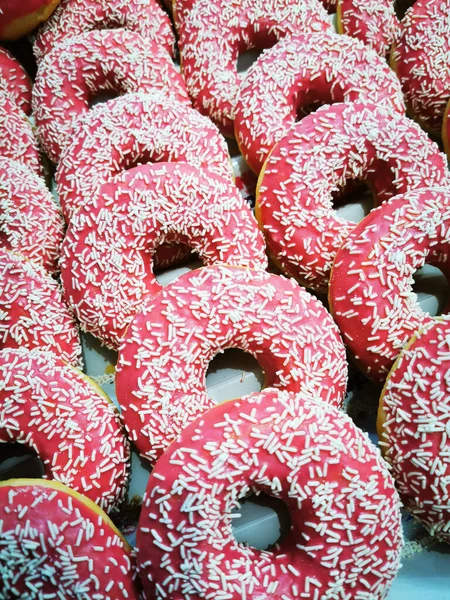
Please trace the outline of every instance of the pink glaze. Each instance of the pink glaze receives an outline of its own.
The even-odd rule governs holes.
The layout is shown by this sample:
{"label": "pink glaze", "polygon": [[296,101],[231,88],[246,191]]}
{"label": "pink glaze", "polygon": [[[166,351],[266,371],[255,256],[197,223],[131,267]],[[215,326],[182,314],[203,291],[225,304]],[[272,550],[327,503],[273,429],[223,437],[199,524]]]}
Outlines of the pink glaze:
{"label": "pink glaze", "polygon": [[33,92],[33,110],[42,146],[53,162],[57,162],[64,147],[71,142],[76,126],[76,118],[90,111],[90,102],[98,91],[112,90],[120,95],[132,92],[153,92],[160,91],[177,100],[190,104],[184,81],[174,65],[170,56],[164,48],[135,32],[120,29],[110,30],[90,31],[79,36],[71,37],[54,47],[40,63]]}
{"label": "pink glaze", "polygon": [[417,0],[414,4],[406,13],[402,21],[400,34],[397,40],[391,56],[391,61],[401,83],[406,103],[413,116],[427,129],[439,135],[442,124],[444,112],[450,96],[450,65],[448,59],[450,48],[450,2],[446,0]]}
{"label": "pink glaze", "polygon": [[367,180],[372,190],[376,204],[380,204],[396,194],[423,187],[449,185],[450,179],[445,156],[420,127],[388,106],[363,105],[355,103],[342,103],[323,107],[293,126],[285,136],[273,149],[260,175],[257,199],[257,216],[265,235],[270,253],[285,273],[296,278],[301,284],[320,292],[327,292],[331,265],[341,244],[356,225],[338,216],[333,205],[333,193],[345,187],[347,180]]}
{"label": "pink glaze", "polygon": [[241,79],[237,71],[237,60],[240,53],[253,48],[262,49],[273,46],[280,39],[295,33],[308,32],[331,32],[331,23],[326,12],[318,0],[310,0],[296,3],[291,0],[243,0],[231,3],[227,0],[217,0],[213,3],[209,0],[197,0],[180,30],[179,44],[183,73],[189,93],[196,108],[217,124],[223,134],[234,137],[234,110],[239,97],[239,88]]}
{"label": "pink glaze", "polygon": [[[403,543],[398,495],[386,465],[366,434],[359,430],[348,417],[333,407],[299,394],[267,389],[261,393],[223,403],[189,425],[158,461],[149,479],[137,532],[137,559],[140,576],[148,598],[226,598],[231,600],[256,599],[260,600],[305,598],[311,600],[331,598],[384,600],[400,565],[400,555]],[[232,532],[233,512],[246,496],[262,492],[282,500],[290,513],[290,529],[270,551],[256,549],[237,542]]]}
{"label": "pink glaze", "polygon": [[380,410],[383,414],[384,426],[379,428],[380,441],[385,448],[385,457],[392,466],[392,472],[404,504],[414,517],[423,523],[432,535],[445,542],[450,542],[450,465],[448,459],[448,433],[450,429],[450,320],[434,320],[417,334],[400,353],[398,360],[390,372],[380,400]]}
{"label": "pink glaze", "polygon": [[347,238],[337,253],[331,273],[329,291],[330,309],[341,332],[345,343],[358,364],[374,380],[383,382],[401,350],[414,333],[435,319],[421,309],[413,289],[415,272],[426,263],[437,266],[448,277],[450,273],[450,193],[447,188],[424,188],[395,197],[374,210],[357,225]]}
{"label": "pink glaze", "polygon": [[216,354],[228,348],[239,348],[253,355],[264,369],[266,384],[318,397],[330,404],[340,407],[346,389],[347,367],[344,348],[336,326],[322,304],[292,280],[265,272],[223,265],[216,265],[187,273],[146,302],[130,324],[120,350],[116,380],[116,390],[128,433],[142,455],[154,462],[184,428],[189,423],[215,405],[206,391],[205,378],[208,365]]}
{"label": "pink glaze", "polygon": [[0,482],[0,521],[2,525],[2,543],[0,551],[0,596],[37,600],[43,598],[96,598],[120,600],[138,600],[139,589],[135,581],[135,569],[132,550],[105,513],[84,497],[63,485],[41,480],[21,479]]}
{"label": "pink glaze", "polygon": [[272,148],[296,122],[301,108],[312,105],[349,101],[367,104],[379,104],[391,106],[396,112],[404,113],[404,106],[399,82],[383,60],[361,42],[347,36],[334,34],[305,34],[292,36],[280,42],[273,48],[265,52],[250,68],[242,85],[235,115],[235,132],[241,151],[251,168],[258,173]]}
{"label": "pink glaze", "polygon": [[62,0],[52,15],[38,32],[33,49],[36,60],[39,64],[45,54],[49,53],[54,46],[65,39],[92,30],[125,28],[136,32],[156,43],[173,55],[175,39],[169,18],[156,0]]}
{"label": "pink glaze", "polygon": [[21,162],[26,165],[38,175],[42,175],[42,169],[37,142],[34,136],[32,128],[25,114],[15,103],[10,96],[0,91],[0,156]]}
{"label": "pink glaze", "polygon": [[161,94],[151,94],[135,93],[98,105],[78,120],[76,133],[71,143],[66,146],[61,156],[56,175],[58,192],[64,216],[68,220],[83,203],[90,200],[104,181],[137,164],[148,162],[187,162],[200,168],[204,168],[229,179],[233,176],[226,142],[212,123],[189,106],[168,98]]}
{"label": "pink glaze", "polygon": [[55,273],[59,271],[58,263],[61,245],[64,235],[64,223],[58,207],[49,191],[42,180],[26,166],[18,162],[5,158],[0,158],[0,246],[12,250],[41,265],[50,273]]}
{"label": "pink glaze", "polygon": [[25,70],[13,55],[5,49],[0,47],[0,90],[9,94],[17,105],[28,115],[31,111],[31,96],[32,84],[30,78]]}
{"label": "pink glaze", "polygon": [[57,356],[66,362],[76,366],[81,366],[81,349],[78,331],[74,320],[62,297],[61,288],[42,267],[10,251],[0,248],[0,348],[19,348],[38,349],[55,352]]}
{"label": "pink glaze", "polygon": [[153,273],[153,257],[157,246],[167,242],[186,242],[196,253],[206,266],[219,262],[238,266],[265,269],[267,265],[264,240],[250,209],[236,188],[230,181],[185,163],[161,163],[141,166],[125,172],[103,184],[90,202],[79,209],[71,220],[63,246],[61,261],[62,280],[66,298],[72,307],[83,328],[98,337],[108,346],[117,349],[127,327],[146,299],[162,289]]}
{"label": "pink glaze", "polygon": [[128,480],[130,451],[117,410],[109,399],[84,376],[77,370],[63,362],[55,353],[23,349],[5,349],[0,351],[0,454],[2,443],[18,442],[34,450],[43,463],[45,470],[44,478],[58,481],[85,495],[107,512],[117,507],[124,497]]}
{"label": "pink glaze", "polygon": [[337,5],[337,27],[339,32],[361,40],[370,48],[376,51],[379,55],[384,56],[389,52],[393,43],[397,38],[400,32],[400,23],[396,15],[394,8],[394,0],[338,0]]}

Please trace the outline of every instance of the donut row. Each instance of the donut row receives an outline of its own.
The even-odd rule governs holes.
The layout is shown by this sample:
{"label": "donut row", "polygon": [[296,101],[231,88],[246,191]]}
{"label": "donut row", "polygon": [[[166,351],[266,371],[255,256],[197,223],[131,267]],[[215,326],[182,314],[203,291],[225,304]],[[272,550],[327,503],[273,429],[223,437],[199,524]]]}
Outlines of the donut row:
{"label": "donut row", "polygon": [[[386,383],[380,403],[379,437],[405,506],[440,539],[448,540],[446,427],[446,324],[421,313],[412,290],[413,272],[427,261],[446,269],[448,176],[445,158],[419,127],[405,117],[401,85],[377,54],[353,39],[332,33],[322,6],[248,3],[245,15],[234,4],[222,2],[220,11],[199,0],[192,7],[174,3],[182,61],[182,77],[169,59],[174,37],[162,38],[151,15],[162,12],[148,3],[64,1],[38,35],[34,49],[40,62],[32,100],[39,140],[56,166],[56,185],[67,228],[41,180],[20,164],[11,177],[10,158],[5,158],[6,249],[0,251],[2,349],[0,353],[0,443],[17,442],[29,446],[43,462],[47,481],[10,481],[0,484],[0,528],[6,542],[0,549],[0,594],[34,598],[62,593],[102,598],[252,598],[385,598],[399,567],[403,542],[397,490],[387,465],[369,439],[340,411],[348,380],[343,339],[352,358],[370,377]],[[265,391],[215,407],[204,386],[207,366],[217,353],[236,346],[255,356],[265,372]],[[260,551],[236,541],[232,528],[233,512],[251,495],[268,494],[285,502],[291,520],[289,531],[270,551]],[[82,328],[119,352],[115,390],[121,414],[93,383],[67,363],[81,366],[80,340],[73,314]],[[115,515],[124,501],[130,469],[130,441],[153,467],[138,524],[135,552],[101,509]],[[357,226],[337,218],[332,203],[336,192],[357,179],[369,180],[378,206]],[[235,132],[243,155],[259,177],[256,195],[258,224],[233,181],[228,149],[216,125],[226,134]],[[153,274],[161,244],[168,253],[168,264],[192,247],[205,265],[162,288]],[[259,44],[265,47],[276,46],[266,49],[242,82],[219,63]],[[265,241],[269,254],[290,279],[266,271]],[[295,280],[317,292],[329,291],[330,312]],[[101,91],[119,92],[122,96],[92,108]],[[208,76],[219,83],[219,95],[201,78],[204,59]],[[295,123],[315,103],[334,102]],[[94,23],[131,29],[89,31]],[[338,2],[338,20],[342,28],[345,1]],[[62,287],[44,269],[61,276]]]}

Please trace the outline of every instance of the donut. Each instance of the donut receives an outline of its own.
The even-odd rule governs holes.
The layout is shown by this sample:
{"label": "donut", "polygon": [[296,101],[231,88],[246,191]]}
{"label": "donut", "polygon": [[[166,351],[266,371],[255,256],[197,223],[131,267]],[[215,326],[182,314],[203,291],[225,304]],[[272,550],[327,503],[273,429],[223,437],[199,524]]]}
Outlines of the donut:
{"label": "donut", "polygon": [[97,187],[106,180],[125,170],[144,162],[169,162],[184,161],[201,168],[206,168],[229,179],[233,177],[227,146],[217,129],[209,120],[190,107],[160,94],[134,93],[112,100],[105,104],[96,106],[86,115],[79,118],[73,140],[63,150],[56,174],[57,187],[64,217],[69,220],[73,212],[94,195]]}
{"label": "donut", "polygon": [[445,109],[450,96],[450,71],[446,66],[450,49],[450,2],[440,0],[417,0],[406,13],[401,23],[400,33],[391,51],[391,64],[400,81],[407,106],[413,117],[428,131],[439,137]]}
{"label": "donut", "polygon": [[273,48],[265,52],[250,68],[241,86],[240,96],[235,113],[235,133],[241,152],[252,169],[258,174],[271,149],[287,132],[296,121],[300,109],[314,103],[328,104],[336,102],[352,101],[366,104],[389,105],[397,112],[404,113],[404,107],[399,82],[382,59],[358,40],[344,35],[305,34],[292,36],[281,41]]}
{"label": "donut", "polygon": [[12,54],[5,49],[0,47],[0,90],[4,93],[8,93],[15,102],[26,114],[30,114],[31,110],[31,100],[32,86],[30,78],[23,67]]}
{"label": "donut", "polygon": [[57,482],[31,479],[0,481],[0,522],[2,526],[2,544],[0,548],[0,597],[28,600],[40,600],[44,598],[90,598],[94,599],[135,600],[139,599],[139,589],[135,580],[135,568],[132,550],[121,534],[104,512],[91,501],[75,491]]}
{"label": "donut", "polygon": [[413,289],[415,271],[425,264],[434,265],[449,277],[450,213],[450,194],[448,188],[424,188],[396,196],[374,210],[355,227],[336,254],[330,277],[329,294],[330,309],[341,332],[345,343],[356,362],[365,373],[375,381],[383,383],[399,353],[414,333],[435,319],[421,309]]}
{"label": "donut", "polygon": [[[137,532],[137,563],[144,589],[149,596],[177,600],[188,598],[225,598],[232,600],[247,598],[312,599],[339,598],[384,599],[400,566],[400,555],[403,543],[398,495],[386,465],[366,434],[356,427],[348,416],[318,400],[285,391],[267,389],[262,392],[218,405],[186,428],[156,464],[149,480]],[[250,494],[262,493],[281,499],[289,511],[290,528],[271,551],[257,550],[238,542],[233,535],[232,524],[241,500]]]}
{"label": "donut", "polygon": [[195,108],[210,117],[225,136],[234,137],[234,109],[239,96],[239,87],[241,79],[237,71],[237,60],[240,53],[253,48],[262,49],[269,47],[285,36],[303,31],[312,32],[320,32],[331,31],[331,23],[325,10],[318,0],[296,3],[289,0],[243,0],[231,3],[227,0],[217,0],[213,3],[209,0],[196,0],[180,30],[179,44],[183,75]]}
{"label": "donut", "polygon": [[260,174],[256,206],[256,214],[265,235],[269,251],[278,266],[287,274],[296,278],[301,284],[318,292],[327,293],[330,269],[336,252],[355,225],[338,216],[333,206],[333,192],[343,188],[348,180],[364,179],[369,182],[376,203],[380,204],[392,196],[422,187],[449,185],[450,179],[445,155],[440,153],[438,146],[412,121],[388,106],[363,105],[356,103],[338,103],[331,106],[324,106],[295,124],[273,149]]}
{"label": "donut", "polygon": [[29,166],[29,168],[39,175],[42,175],[42,169],[37,142],[34,136],[32,128],[25,114],[15,103],[8,94],[0,92],[0,156],[21,162]]}
{"label": "donut", "polygon": [[130,451],[117,410],[109,399],[89,378],[73,367],[63,362],[55,353],[23,349],[4,349],[0,351],[0,450],[3,443],[15,442],[23,444],[35,451],[45,467],[45,478],[54,479],[85,495],[107,512],[117,508],[124,498],[129,472]]}
{"label": "donut", "polygon": [[65,38],[75,36],[91,30],[125,28],[139,33],[164,48],[173,56],[174,52],[175,37],[168,17],[156,0],[62,0],[52,16],[38,31],[33,47],[33,53],[38,64],[42,59],[54,46]]}
{"label": "donut", "polygon": [[321,303],[293,281],[266,272],[223,265],[215,265],[184,274],[144,304],[131,322],[119,351],[116,379],[117,398],[122,408],[124,422],[130,437],[143,457],[154,462],[188,423],[199,417],[214,405],[206,390],[205,377],[209,363],[215,355],[229,348],[239,348],[253,355],[259,362],[265,374],[266,384],[321,398],[328,403],[340,406],[346,390],[347,368],[344,348],[337,329],[330,316]]}
{"label": "donut", "polygon": [[2,0],[1,4],[0,23],[0,39],[5,40],[16,40],[26,35],[36,28],[41,23],[48,19],[58,4],[60,0],[24,0],[20,2],[13,0]]}
{"label": "donut", "polygon": [[104,90],[112,90],[121,94],[140,91],[144,92],[161,91],[182,102],[190,103],[183,79],[176,69],[169,54],[155,43],[135,32],[120,29],[92,31],[76,36],[56,45],[50,53],[46,55],[40,63],[33,92],[33,110],[41,143],[44,149],[53,162],[57,162],[62,150],[71,140],[76,118],[89,111],[91,100],[97,92]]}
{"label": "donut", "polygon": [[400,354],[388,375],[380,400],[377,428],[385,459],[389,462],[403,503],[416,519],[425,525],[431,535],[444,542],[450,543],[450,511],[449,496],[450,486],[447,436],[450,426],[450,321],[446,319],[434,321],[414,335]]}
{"label": "donut", "polygon": [[64,292],[83,328],[101,339],[103,343],[112,348],[117,348],[131,319],[145,300],[162,289],[153,273],[152,260],[157,245],[166,242],[187,242],[206,266],[219,262],[239,266],[263,269],[267,267],[264,240],[249,208],[232,182],[185,163],[163,163],[137,167],[105,182],[90,203],[80,207],[71,220],[62,250],[61,269]]}
{"label": "donut", "polygon": [[3,248],[0,248],[0,349],[9,348],[18,348],[39,349],[56,353],[64,362],[77,366],[82,366],[81,347],[77,328],[72,315],[63,300],[60,287],[41,266]]}
{"label": "donut", "polygon": [[64,235],[64,224],[58,207],[43,180],[34,173],[25,165],[13,160],[0,157],[0,246],[19,253],[31,260],[40,264],[50,273],[55,273],[59,271],[58,264],[60,249]]}
{"label": "donut", "polygon": [[398,36],[400,31],[400,23],[396,15],[393,0],[338,0],[336,8],[337,16],[337,29],[339,33],[348,35],[359,39],[372,49],[376,51],[379,55],[384,56],[388,54],[393,43]]}

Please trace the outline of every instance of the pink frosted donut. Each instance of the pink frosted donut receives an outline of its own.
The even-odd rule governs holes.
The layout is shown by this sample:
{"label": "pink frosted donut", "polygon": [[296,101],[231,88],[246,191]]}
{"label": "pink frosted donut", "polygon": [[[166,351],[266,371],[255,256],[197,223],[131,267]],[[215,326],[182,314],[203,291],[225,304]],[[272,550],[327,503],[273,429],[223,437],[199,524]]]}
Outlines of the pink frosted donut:
{"label": "pink frosted donut", "polygon": [[139,588],[135,581],[135,569],[132,549],[104,512],[91,501],[75,491],[57,482],[32,479],[0,481],[0,522],[2,526],[2,549],[0,553],[0,597],[39,600],[46,598],[78,598],[126,600],[139,600]]}
{"label": "pink frosted donut", "polygon": [[114,30],[90,31],[82,35],[70,38],[54,47],[52,51],[41,61],[33,90],[33,110],[42,146],[53,162],[57,162],[64,147],[72,140],[74,124],[77,118],[90,110],[90,101],[98,91],[111,90],[119,93],[160,91],[182,102],[190,103],[183,79],[176,69],[170,56],[164,48],[134,32],[120,29]]}
{"label": "pink frosted donut", "polygon": [[450,50],[450,2],[446,0],[417,0],[414,4],[406,13],[401,23],[401,29],[391,55],[391,63],[400,81],[407,106],[411,113],[425,129],[439,135],[441,128],[445,109],[450,96],[450,69],[448,69],[448,57]]}
{"label": "pink frosted donut", "polygon": [[71,143],[66,146],[61,156],[56,175],[57,186],[64,217],[68,220],[76,209],[95,194],[97,188],[106,180],[140,163],[151,162],[187,162],[200,168],[206,168],[217,174],[231,179],[233,175],[226,143],[214,125],[191,107],[162,95],[137,93],[112,100],[105,104],[96,106],[86,115],[78,120],[77,131]]}
{"label": "pink frosted donut", "polygon": [[448,459],[448,434],[450,427],[450,321],[446,319],[432,322],[413,337],[402,351],[388,376],[380,401],[377,427],[385,457],[392,466],[392,472],[404,504],[414,517],[423,523],[432,535],[445,542],[450,543],[450,507],[449,503],[450,483],[450,467]]}
{"label": "pink frosted donut", "polygon": [[229,348],[239,348],[252,354],[259,362],[265,373],[266,384],[314,396],[336,406],[341,406],[346,389],[347,367],[344,348],[336,326],[322,304],[292,280],[265,272],[222,265],[216,265],[187,273],[146,302],[129,326],[120,350],[116,380],[117,398],[123,410],[123,418],[131,439],[141,454],[154,462],[189,422],[202,415],[214,405],[206,390],[205,377],[209,363],[217,353]]}
{"label": "pink frosted donut", "polygon": [[20,253],[29,259],[42,265],[48,272],[54,273],[60,270],[58,264],[60,249],[64,235],[64,223],[58,207],[49,191],[42,180],[26,166],[16,161],[0,157],[0,246]]}
{"label": "pink frosted donut", "polygon": [[169,17],[161,8],[156,0],[62,0],[52,15],[39,30],[33,47],[33,51],[38,64],[45,54],[49,53],[54,46],[65,38],[71,37],[92,30],[125,28],[139,33],[164,48],[173,56],[175,39]]}
{"label": "pink frosted donut", "polygon": [[42,267],[26,259],[0,247],[0,348],[24,348],[55,352],[62,360],[75,366],[81,366],[81,347],[77,328],[73,318],[62,297],[60,287]]}
{"label": "pink frosted donut", "polygon": [[[187,427],[159,460],[149,479],[137,532],[137,564],[145,592],[151,597],[181,600],[188,598],[269,599],[384,599],[399,568],[403,543],[399,498],[387,466],[366,434],[356,427],[348,416],[322,402],[297,394],[267,388],[262,392],[216,406]],[[232,532],[233,512],[247,495],[264,493],[282,500],[289,510],[290,528],[271,551],[258,550],[238,542]]]}
{"label": "pink frosted donut", "polygon": [[90,202],[79,209],[71,220],[63,246],[61,261],[61,273],[65,296],[72,307],[83,328],[98,337],[108,346],[117,348],[130,321],[146,299],[162,289],[153,273],[152,265],[155,249],[164,242],[185,242],[196,252],[206,266],[218,262],[239,266],[263,269],[267,267],[264,241],[249,207],[231,182],[185,163],[163,163],[142,166],[126,172],[104,183]]}
{"label": "pink frosted donut", "polygon": [[272,46],[284,36],[302,32],[320,32],[331,31],[331,23],[325,10],[318,0],[296,3],[289,0],[242,0],[231,4],[228,0],[217,0],[213,3],[209,0],[196,0],[180,31],[179,43],[183,73],[189,93],[193,99],[194,107],[211,118],[225,135],[234,137],[234,110],[239,97],[239,88],[241,79],[237,71],[237,61],[239,53],[254,48],[262,49]]}
{"label": "pink frosted donut", "polygon": [[421,309],[413,289],[413,274],[426,263],[434,265],[450,276],[450,193],[447,188],[425,188],[395,197],[374,210],[359,223],[349,235],[336,255],[330,278],[329,295],[330,309],[347,345],[355,360],[366,373],[376,381],[383,382],[401,350],[414,333],[435,319]]}
{"label": "pink frosted donut", "polygon": [[27,165],[32,170],[40,176],[42,173],[42,169],[37,142],[34,137],[32,128],[24,112],[11,100],[10,96],[0,91],[0,156],[12,159]]}
{"label": "pink frosted donut", "polygon": [[338,248],[356,225],[338,216],[333,206],[333,191],[344,188],[347,181],[360,179],[368,181],[373,192],[375,203],[380,204],[392,196],[422,187],[449,185],[450,181],[446,158],[418,125],[388,106],[361,105],[356,103],[342,103],[322,107],[295,125],[273,149],[260,174],[256,206],[256,214],[265,235],[270,254],[285,273],[296,278],[303,285],[326,294],[331,266]]}
{"label": "pink frosted donut", "polygon": [[78,370],[66,364],[52,352],[21,349],[0,351],[0,454],[2,443],[18,442],[34,450],[43,463],[45,469],[44,478],[58,481],[85,495],[107,512],[116,508],[124,498],[129,472],[130,450],[117,410],[106,395]]}
{"label": "pink frosted donut", "polygon": [[32,86],[30,78],[23,67],[15,58],[12,54],[5,49],[0,47],[0,90],[9,94],[14,101],[26,114],[30,114],[31,110],[31,100]]}
{"label": "pink frosted donut", "polygon": [[400,24],[394,9],[394,0],[337,0],[337,28],[339,33],[348,35],[359,39],[381,56],[385,56],[398,36],[400,31]]}
{"label": "pink frosted donut", "polygon": [[395,111],[403,114],[404,108],[399,82],[384,61],[374,52],[365,47],[363,43],[347,36],[334,34],[327,35],[307,34],[293,36],[281,41],[273,48],[265,52],[250,68],[242,84],[240,96],[236,109],[235,130],[240,149],[251,168],[258,173],[273,146],[282,138],[296,121],[300,109],[313,103],[329,104],[335,102],[352,101],[368,104],[380,104],[392,106]]}

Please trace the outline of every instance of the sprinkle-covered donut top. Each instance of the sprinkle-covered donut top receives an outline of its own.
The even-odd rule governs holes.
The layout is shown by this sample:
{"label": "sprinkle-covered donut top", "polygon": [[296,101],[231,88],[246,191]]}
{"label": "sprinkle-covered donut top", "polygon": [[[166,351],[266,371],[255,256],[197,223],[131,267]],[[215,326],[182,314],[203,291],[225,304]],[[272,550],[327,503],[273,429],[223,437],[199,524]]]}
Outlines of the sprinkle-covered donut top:
{"label": "sprinkle-covered donut top", "polygon": [[414,333],[434,319],[422,310],[413,291],[414,273],[425,264],[437,266],[446,276],[450,275],[450,193],[448,188],[432,188],[413,191],[397,196],[375,209],[357,225],[347,238],[336,255],[330,278],[329,294],[330,308],[345,342],[358,364],[371,377],[380,382],[384,381],[398,354]]}
{"label": "sprinkle-covered donut top", "polygon": [[0,454],[2,443],[18,442],[34,450],[43,463],[45,469],[44,478],[57,480],[82,493],[108,512],[119,505],[125,494],[129,471],[129,446],[117,410],[107,396],[78,370],[66,364],[52,352],[31,351],[24,349],[5,349],[0,351]]}
{"label": "sprinkle-covered donut top", "polygon": [[259,179],[256,214],[265,234],[269,251],[283,271],[297,279],[301,284],[320,292],[327,292],[330,269],[337,250],[355,225],[337,215],[333,205],[333,192],[343,188],[348,180],[364,179],[369,182],[377,205],[395,195],[413,189],[435,185],[448,185],[450,180],[446,158],[418,125],[388,106],[363,105],[355,103],[341,103],[322,107],[293,126],[285,136],[273,149],[263,168]]}
{"label": "sprinkle-covered donut top", "polygon": [[395,12],[394,5],[394,0],[338,0],[337,5],[337,28],[339,32],[359,39],[364,42],[367,46],[375,50],[379,55],[384,56],[388,53],[393,43],[399,35],[400,29],[400,24]]}
{"label": "sprinkle-covered donut top", "polygon": [[72,315],[63,300],[60,287],[42,267],[10,251],[0,248],[0,348],[36,348],[54,352],[64,361],[76,366],[81,365],[81,349],[78,331]]}
{"label": "sprinkle-covered donut top", "polygon": [[[158,461],[149,479],[137,533],[137,562],[144,590],[153,597],[180,600],[186,598],[226,598],[231,600],[276,598],[282,600],[340,598],[384,600],[399,567],[402,538],[398,495],[386,465],[369,439],[348,417],[329,405],[297,394],[268,389],[261,393],[223,403],[189,425]],[[246,496],[263,492],[284,501],[290,515],[290,529],[270,551],[258,550],[237,542],[231,529],[237,515],[232,513]]]}
{"label": "sprinkle-covered donut top", "polygon": [[235,132],[242,153],[253,170],[258,173],[272,148],[298,119],[298,113],[301,108],[315,103],[328,104],[335,102],[353,101],[368,104],[380,104],[392,106],[399,114],[405,111],[399,82],[382,58],[359,41],[344,35],[305,34],[292,36],[281,41],[274,47],[264,52],[250,68],[242,84],[235,117]]}
{"label": "sprinkle-covered donut top", "polygon": [[90,203],[80,208],[72,218],[63,246],[61,262],[62,280],[66,297],[83,327],[101,339],[107,345],[114,348],[118,346],[129,323],[146,298],[160,291],[161,287],[152,272],[153,257],[157,247],[164,242],[186,242],[198,255],[205,265],[219,263],[263,269],[267,267],[264,241],[249,207],[231,181],[185,163],[159,163],[139,167],[125,172],[103,184]]}
{"label": "sprinkle-covered donut top", "polygon": [[[173,16],[176,27],[180,29],[182,24],[183,24],[192,8],[196,0],[173,0]],[[331,10],[335,9],[336,4],[336,0],[322,0],[320,3],[324,6],[325,10]],[[317,9],[314,2],[304,3],[306,4],[310,4],[312,8],[318,16],[320,14]],[[297,9],[304,10],[304,8],[297,5]],[[307,13],[305,13],[305,20],[307,20]],[[266,8],[267,4],[265,4],[263,8],[264,10]]]}
{"label": "sprinkle-covered donut top", "polygon": [[448,458],[448,437],[450,429],[450,320],[445,319],[434,321],[417,333],[402,351],[390,372],[380,399],[378,430],[385,457],[391,465],[398,489],[406,508],[427,527],[431,534],[443,541],[450,542],[450,505],[449,501],[450,483],[450,466]]}
{"label": "sprinkle-covered donut top", "polygon": [[42,173],[42,169],[37,142],[34,137],[32,128],[25,114],[7,94],[0,92],[0,156],[12,159],[27,165],[32,170],[40,176]]}
{"label": "sprinkle-covered donut top", "polygon": [[0,157],[0,246],[20,253],[29,259],[42,265],[48,272],[53,273],[59,270],[58,262],[60,249],[64,235],[64,223],[58,207],[49,191],[42,180],[26,166],[16,161]]}
{"label": "sprinkle-covered donut top", "polygon": [[226,143],[216,128],[209,120],[190,107],[160,94],[134,93],[95,107],[77,121],[77,131],[71,143],[66,146],[61,156],[56,175],[57,186],[64,216],[68,219],[74,211],[93,196],[98,186],[106,180],[129,168],[145,162],[187,162],[200,168],[205,168],[219,175],[232,179],[233,173]]}
{"label": "sprinkle-covered donut top", "polygon": [[153,461],[162,453],[186,425],[214,405],[206,390],[205,379],[208,366],[216,354],[228,348],[239,348],[253,355],[259,362],[265,374],[266,384],[311,395],[338,406],[342,403],[346,387],[347,367],[344,348],[336,326],[322,304],[292,280],[265,272],[215,264],[183,275],[145,303],[130,325],[120,350],[116,380],[117,398],[123,410],[123,418],[130,436],[142,455]]}
{"label": "sprinkle-covered donut top", "polygon": [[406,13],[402,21],[400,34],[393,49],[391,56],[391,62],[401,83],[406,102],[412,114],[426,129],[434,132],[439,135],[446,105],[450,96],[450,64],[448,60],[448,55],[450,51],[450,2],[446,0],[417,0],[414,4]]}
{"label": "sprinkle-covered donut top", "polygon": [[0,47],[0,91],[9,94],[16,104],[28,115],[31,111],[31,100],[32,86],[30,78],[23,67],[12,54],[5,49]]}
{"label": "sprinkle-covered donut top", "polygon": [[135,571],[132,550],[111,521],[94,503],[64,485],[51,481],[20,479],[0,482],[0,522],[2,526],[2,542],[0,546],[0,597],[27,600],[41,600],[45,598],[87,598],[102,600],[138,600],[139,593],[135,578]]}
{"label": "sprinkle-covered donut top", "polygon": [[37,34],[33,49],[35,59],[39,63],[45,54],[49,53],[53,46],[67,38],[92,30],[126,28],[137,32],[161,46],[173,56],[174,50],[175,38],[169,18],[156,0],[62,0],[50,18],[42,25]]}
{"label": "sprinkle-covered donut top", "polygon": [[131,92],[145,92],[160,91],[182,102],[190,103],[183,79],[175,67],[170,56],[164,48],[135,32],[120,29],[112,30],[89,31],[80,36],[71,37],[54,47],[40,63],[33,92],[33,108],[40,140],[46,152],[53,161],[57,162],[62,150],[71,140],[75,121],[77,117],[89,111],[92,99],[98,91],[112,90],[121,95]]}
{"label": "sprinkle-covered donut top", "polygon": [[224,134],[233,137],[234,109],[239,96],[239,87],[241,79],[237,71],[237,60],[240,53],[253,48],[263,49],[271,46],[284,36],[304,32],[318,32],[332,31],[331,22],[319,0],[310,0],[306,2],[292,2],[292,0],[242,0],[238,2],[229,2],[229,0],[217,0],[213,3],[209,0],[196,0],[181,29],[179,43],[183,73],[189,93],[193,99],[195,108],[212,119]]}

